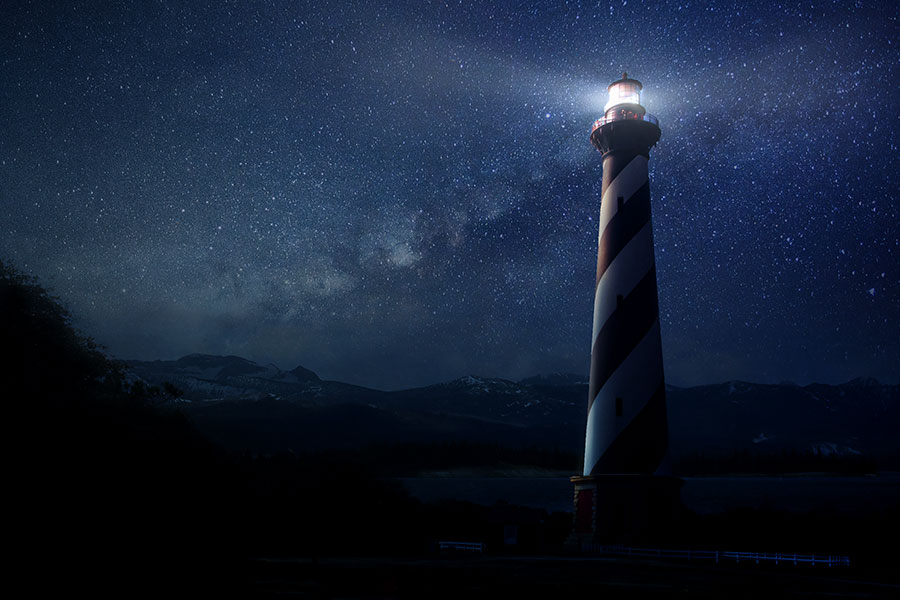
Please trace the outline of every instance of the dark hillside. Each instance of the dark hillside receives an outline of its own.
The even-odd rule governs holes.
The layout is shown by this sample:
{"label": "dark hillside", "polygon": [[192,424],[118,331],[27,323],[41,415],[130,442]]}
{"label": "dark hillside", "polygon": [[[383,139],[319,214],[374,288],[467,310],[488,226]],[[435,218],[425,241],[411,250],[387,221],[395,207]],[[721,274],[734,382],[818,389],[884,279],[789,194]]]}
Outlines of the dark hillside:
{"label": "dark hillside", "polygon": [[[114,592],[118,586],[143,577],[149,586],[204,579],[204,568],[237,558],[231,539],[219,525],[227,510],[227,499],[234,497],[229,468],[181,415],[158,413],[151,405],[164,400],[163,391],[140,384],[126,385],[121,368],[106,358],[93,343],[73,330],[69,313],[37,283],[0,262],[0,345],[5,352],[1,376],[7,408],[9,477],[5,486],[13,504],[14,526],[7,541],[22,560],[20,574],[34,573],[35,581],[48,581],[45,572],[51,569],[54,581],[70,589]],[[183,568],[191,560],[191,579]]]}

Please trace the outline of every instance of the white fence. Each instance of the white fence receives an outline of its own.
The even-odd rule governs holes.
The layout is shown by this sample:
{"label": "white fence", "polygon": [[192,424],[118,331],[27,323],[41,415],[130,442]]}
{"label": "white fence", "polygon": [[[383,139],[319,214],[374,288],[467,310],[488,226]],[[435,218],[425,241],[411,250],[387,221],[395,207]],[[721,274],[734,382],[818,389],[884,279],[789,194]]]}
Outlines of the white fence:
{"label": "white fence", "polygon": [[767,553],[699,550],[684,550],[633,548],[621,546],[607,546],[591,544],[584,544],[581,551],[608,554],[642,557],[675,558],[693,560],[714,560],[717,564],[721,561],[767,563],[795,565],[806,564],[813,566],[821,566],[830,567],[850,565],[850,560],[848,556],[838,555],[817,555],[789,553]]}
{"label": "white fence", "polygon": [[484,551],[484,546],[482,543],[470,542],[462,542],[442,541],[438,543],[438,550],[458,550],[478,552],[480,553]]}

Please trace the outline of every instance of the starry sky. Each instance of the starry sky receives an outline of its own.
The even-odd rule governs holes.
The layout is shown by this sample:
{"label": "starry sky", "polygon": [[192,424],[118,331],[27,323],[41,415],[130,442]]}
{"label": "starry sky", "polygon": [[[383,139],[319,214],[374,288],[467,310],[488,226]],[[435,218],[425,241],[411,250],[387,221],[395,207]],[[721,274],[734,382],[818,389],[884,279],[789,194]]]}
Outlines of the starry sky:
{"label": "starry sky", "polygon": [[78,327],[120,358],[171,359],[192,352],[235,354],[289,369],[301,364],[328,378],[388,389],[422,385],[470,374],[516,379],[542,372],[588,373],[602,161],[587,139],[592,121],[602,115],[607,85],[625,70],[644,83],[644,106],[659,118],[663,136],[650,158],[651,193],[666,377],[675,386],[731,380],[839,383],[861,375],[900,382],[900,8],[892,2],[637,2],[328,2],[41,2],[6,3],[0,34],[0,259],[37,277],[70,308]]}

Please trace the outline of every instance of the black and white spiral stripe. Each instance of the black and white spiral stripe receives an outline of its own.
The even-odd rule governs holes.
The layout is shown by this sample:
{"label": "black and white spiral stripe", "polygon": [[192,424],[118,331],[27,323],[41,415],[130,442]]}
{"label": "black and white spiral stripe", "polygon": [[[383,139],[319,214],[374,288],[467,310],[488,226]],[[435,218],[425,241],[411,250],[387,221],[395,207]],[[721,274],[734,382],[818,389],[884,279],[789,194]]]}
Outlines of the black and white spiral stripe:
{"label": "black and white spiral stripe", "polygon": [[604,159],[604,169],[613,172],[612,176],[604,177],[599,232],[597,280],[595,293],[588,417],[586,440],[584,474],[653,472],[660,462],[667,443],[667,434],[656,275],[650,213],[650,196],[647,157],[641,153],[630,156],[610,155]]}

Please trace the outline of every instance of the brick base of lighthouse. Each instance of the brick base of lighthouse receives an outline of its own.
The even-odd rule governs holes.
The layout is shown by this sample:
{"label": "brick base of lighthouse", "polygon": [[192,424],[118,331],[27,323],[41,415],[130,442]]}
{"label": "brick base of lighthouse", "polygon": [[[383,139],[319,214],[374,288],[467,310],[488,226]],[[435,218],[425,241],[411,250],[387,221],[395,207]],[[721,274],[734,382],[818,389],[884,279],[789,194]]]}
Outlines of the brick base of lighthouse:
{"label": "brick base of lighthouse", "polygon": [[662,541],[677,521],[682,511],[680,491],[683,482],[680,478],[668,476],[632,474],[611,474],[594,476],[576,476],[571,478],[574,488],[575,517],[573,530],[567,541],[567,547],[588,552],[595,545],[637,545]]}

